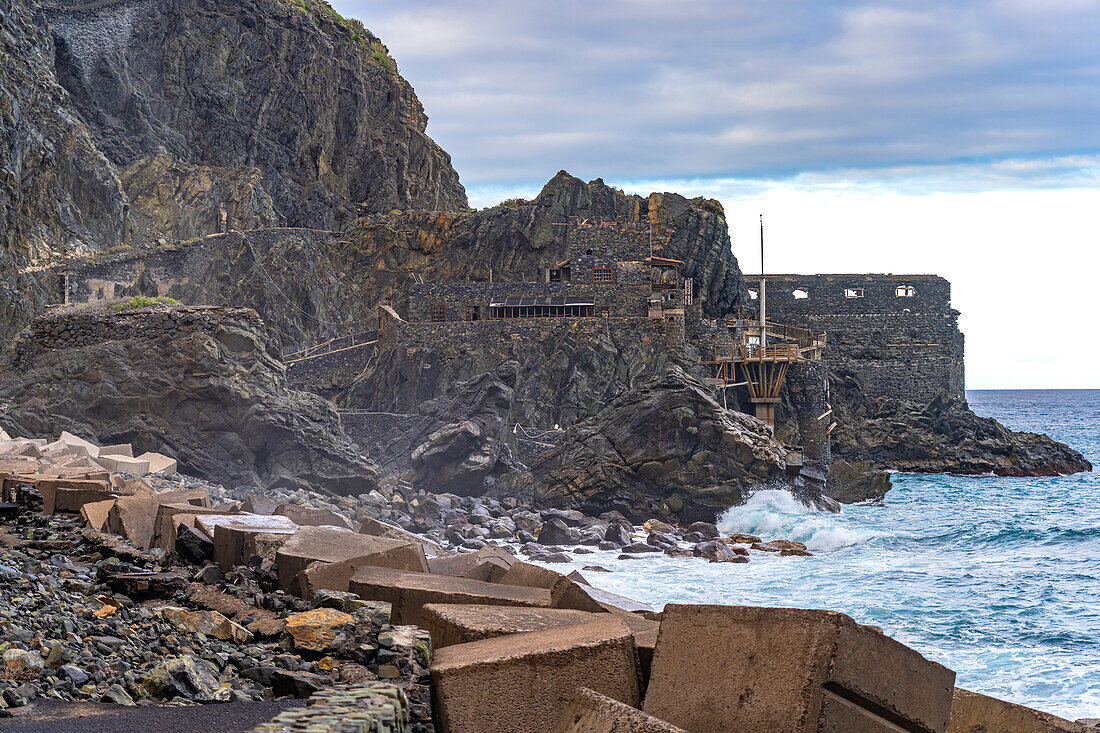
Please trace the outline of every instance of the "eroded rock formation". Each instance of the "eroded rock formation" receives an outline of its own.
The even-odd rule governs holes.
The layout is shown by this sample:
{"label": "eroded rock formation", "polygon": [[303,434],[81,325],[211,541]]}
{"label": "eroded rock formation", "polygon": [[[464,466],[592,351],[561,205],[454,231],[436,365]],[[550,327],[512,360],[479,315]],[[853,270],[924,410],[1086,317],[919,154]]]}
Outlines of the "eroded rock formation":
{"label": "eroded rock formation", "polygon": [[715,401],[709,389],[676,366],[657,379],[612,400],[604,410],[567,430],[559,445],[538,458],[529,471],[513,481],[516,490],[529,491],[537,503],[595,513],[615,509],[629,517],[674,515],[686,522],[711,521],[729,506],[741,503],[754,488],[773,482],[785,482],[787,453],[761,422],[742,413],[725,410]]}
{"label": "eroded rock formation", "polygon": [[362,493],[376,486],[377,469],[346,436],[332,407],[316,395],[288,390],[277,344],[253,310],[241,308],[221,309],[159,308],[118,314],[92,310],[71,311],[40,318],[19,341],[10,361],[0,369],[0,425],[17,434],[58,434],[64,430],[104,443],[132,443],[137,451],[157,451],[177,459],[182,471],[232,485],[307,487],[327,492]]}
{"label": "eroded rock formation", "polygon": [[447,154],[425,135],[427,118],[410,85],[399,75],[382,42],[358,23],[345,20],[323,2],[293,3],[273,0],[239,3],[199,0],[134,0],[93,7],[52,8],[46,13],[57,47],[55,59],[58,79],[71,92],[79,115],[92,130],[99,147],[114,164],[126,167],[146,156],[165,153],[183,161],[226,167],[259,167],[280,215],[292,225],[331,229],[353,218],[357,204],[369,211],[415,208],[447,209],[466,206],[465,194]]}

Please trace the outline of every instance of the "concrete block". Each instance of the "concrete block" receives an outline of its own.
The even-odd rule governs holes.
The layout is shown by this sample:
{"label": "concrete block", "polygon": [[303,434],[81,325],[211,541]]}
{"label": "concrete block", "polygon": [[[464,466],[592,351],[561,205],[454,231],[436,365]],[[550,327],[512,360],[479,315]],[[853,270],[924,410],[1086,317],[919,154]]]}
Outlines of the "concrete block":
{"label": "concrete block", "polygon": [[96,502],[87,503],[82,506],[80,510],[81,517],[91,529],[102,532],[106,527],[110,512],[114,505],[116,500],[114,498]]}
{"label": "concrete block", "polygon": [[349,591],[358,595],[365,600],[382,600],[392,604],[392,623],[422,626],[422,607],[430,603],[444,603],[507,606],[550,607],[550,593],[544,589],[527,588],[447,576],[407,573],[394,576],[389,569],[361,567],[349,583]]}
{"label": "concrete block", "polygon": [[338,562],[350,560],[386,550],[394,550],[397,556],[405,556],[410,567],[421,568],[423,549],[404,541],[363,535],[350,531],[326,527],[302,527],[279,550],[276,560],[279,570],[279,587],[285,591],[291,590],[299,573],[315,562]]}
{"label": "concrete block", "polygon": [[613,617],[606,615],[599,619],[580,624],[494,638],[446,647],[437,651],[431,665],[434,717],[439,733],[544,733],[555,729],[579,687],[584,686],[629,706],[637,707],[639,693],[635,671],[633,642],[628,628]]}
{"label": "concrete block", "polygon": [[567,608],[592,612],[624,611],[630,613],[649,615],[652,619],[656,617],[656,610],[647,604],[578,582],[569,577],[564,576],[559,578],[551,588],[552,605],[557,608]]}
{"label": "concrete block", "polygon": [[273,515],[278,507],[274,502],[260,495],[252,494],[245,499],[241,506],[241,511],[245,513],[264,515],[268,516]]}
{"label": "concrete block", "polygon": [[244,554],[250,535],[266,534],[271,535],[282,535],[288,539],[300,528],[286,517],[239,514],[235,515],[203,515],[195,517],[195,528],[215,542],[214,561],[226,570],[248,559]]}
{"label": "concrete block", "polygon": [[683,730],[618,701],[585,688],[580,688],[577,692],[558,725],[554,733],[687,733]]}
{"label": "concrete block", "polygon": [[68,432],[62,432],[59,438],[59,441],[75,448],[82,449],[85,455],[94,458],[99,457],[99,448],[96,444],[78,437]]}
{"label": "concrete block", "polygon": [[114,444],[116,445],[102,446],[99,449],[99,457],[112,456],[134,458],[131,444]]}
{"label": "concrete block", "polygon": [[518,560],[504,549],[492,545],[488,545],[475,552],[444,555],[429,559],[429,566],[432,573],[457,577],[462,577],[489,582],[501,582],[505,574]]}
{"label": "concrete block", "polygon": [[82,506],[87,503],[105,500],[113,496],[109,482],[59,478],[41,478],[35,482],[43,501],[42,513],[49,515],[57,513],[79,513]]}
{"label": "concrete block", "polygon": [[311,599],[319,589],[347,592],[352,578],[361,567],[379,567],[414,573],[428,573],[428,563],[425,557],[422,545],[402,542],[400,545],[339,562],[311,562],[292,582],[291,591],[306,599]]}
{"label": "concrete block", "polygon": [[235,513],[212,508],[196,506],[185,502],[180,503],[162,504],[157,507],[157,513],[154,523],[154,529],[150,543],[151,547],[160,547],[170,552],[174,551],[175,546],[176,528],[181,520],[177,519],[177,515],[187,515],[192,517],[197,515],[212,514],[226,515]]}
{"label": "concrete block", "polygon": [[141,549],[148,549],[152,542],[159,505],[195,501],[208,504],[208,492],[204,489],[183,490],[155,493],[143,485],[137,486],[133,495],[119,497],[111,511],[107,526],[109,531],[127,538]]}
{"label": "concrete block", "polygon": [[6,442],[0,446],[0,453],[4,454],[8,459],[19,457],[37,459],[41,457],[41,449],[37,444],[29,440],[16,439],[16,440]]}
{"label": "concrete block", "polygon": [[159,474],[169,477],[176,476],[178,469],[178,465],[176,459],[171,458],[162,454],[154,452],[145,452],[136,457],[138,460],[145,461],[149,463],[149,473],[155,474]]}
{"label": "concrete block", "polygon": [[287,517],[302,527],[310,526],[321,527],[336,527],[352,530],[352,524],[346,517],[327,510],[300,506],[292,504],[280,504],[273,514]]}
{"label": "concrete block", "polygon": [[422,612],[422,626],[431,636],[433,649],[512,634],[535,631],[587,622],[599,618],[596,614],[576,610],[466,604],[432,604],[424,605]]}
{"label": "concrete block", "polygon": [[505,575],[500,579],[500,583],[505,584],[539,588],[552,589],[559,580],[565,576],[558,572],[544,567],[516,560]]}
{"label": "concrete block", "polygon": [[4,429],[0,428],[0,441],[10,441],[11,437]]}
{"label": "concrete block", "polygon": [[149,462],[117,455],[101,455],[93,459],[93,460],[105,469],[114,473],[126,473],[138,476],[143,476],[149,473]]}
{"label": "concrete block", "polygon": [[962,689],[955,688],[947,733],[992,733],[1002,731],[1017,733],[1085,733],[1090,730],[1083,725],[1023,706]]}
{"label": "concrete block", "polygon": [[366,518],[359,526],[359,533],[373,536],[386,537],[392,539],[401,539],[418,542],[424,545],[426,554],[434,557],[443,556],[445,552],[442,546],[433,541],[406,530],[398,526],[373,518]]}
{"label": "concrete block", "polygon": [[948,724],[955,673],[873,629],[861,626],[843,614],[814,610],[671,604],[665,607],[652,662],[652,672],[643,709],[648,713],[694,733],[789,731],[793,733],[838,733],[857,730],[869,733],[897,733],[898,729],[944,733]]}

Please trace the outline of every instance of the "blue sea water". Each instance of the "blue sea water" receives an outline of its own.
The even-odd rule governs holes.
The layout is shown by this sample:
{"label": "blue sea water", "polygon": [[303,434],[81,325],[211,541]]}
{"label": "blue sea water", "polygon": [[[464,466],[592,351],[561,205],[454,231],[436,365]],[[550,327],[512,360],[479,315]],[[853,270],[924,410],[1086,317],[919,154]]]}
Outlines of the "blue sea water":
{"label": "blue sea water", "polygon": [[[1050,478],[1015,478],[898,474],[883,506],[855,505],[836,516],[807,510],[784,491],[759,491],[746,505],[728,510],[720,520],[721,530],[805,541],[814,558],[783,557],[754,553],[749,564],[712,564],[699,560],[651,555],[639,560],[616,560],[616,552],[578,556],[575,568],[595,563],[614,572],[584,572],[592,584],[660,606],[670,602],[698,602],[830,609],[845,612],[861,622],[881,626],[885,632],[956,671],[957,685],[1074,719],[1100,716],[1100,472]],[[1056,391],[969,391],[969,403],[978,414],[994,417],[1013,429],[1043,432],[1076,448],[1100,468],[1100,390]]]}

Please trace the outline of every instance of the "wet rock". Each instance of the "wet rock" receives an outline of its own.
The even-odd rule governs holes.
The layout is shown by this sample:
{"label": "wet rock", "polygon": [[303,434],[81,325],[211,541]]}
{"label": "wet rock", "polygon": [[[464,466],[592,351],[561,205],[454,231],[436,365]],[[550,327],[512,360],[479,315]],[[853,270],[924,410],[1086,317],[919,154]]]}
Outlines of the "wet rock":
{"label": "wet rock", "polygon": [[707,559],[712,562],[748,562],[748,557],[735,551],[744,548],[735,548],[720,540],[710,540],[695,545],[691,551],[694,556]]}
{"label": "wet rock", "polygon": [[889,472],[874,468],[870,462],[838,461],[831,462],[827,481],[823,493],[827,496],[843,503],[850,504],[866,501],[881,502],[892,486]]}
{"label": "wet rock", "polygon": [[229,697],[229,690],[222,687],[217,678],[216,672],[208,662],[190,656],[167,660],[141,678],[138,687],[150,698],[167,701],[177,697],[181,697],[199,702],[210,702],[227,701]]}
{"label": "wet rock", "polygon": [[628,545],[621,548],[621,551],[626,554],[638,554],[654,552],[662,552],[661,548],[645,543],[637,542]]}
{"label": "wet rock", "polygon": [[647,543],[662,550],[675,549],[678,547],[677,539],[668,534],[657,531],[651,531],[647,539]]}
{"label": "wet rock", "polygon": [[578,534],[573,530],[560,518],[553,518],[544,523],[538,534],[537,543],[544,545],[566,545],[577,544]]}
{"label": "wet rock", "polygon": [[713,523],[705,522],[695,522],[687,528],[687,532],[697,533],[703,536],[704,539],[713,539],[719,537],[720,534],[717,528]]}

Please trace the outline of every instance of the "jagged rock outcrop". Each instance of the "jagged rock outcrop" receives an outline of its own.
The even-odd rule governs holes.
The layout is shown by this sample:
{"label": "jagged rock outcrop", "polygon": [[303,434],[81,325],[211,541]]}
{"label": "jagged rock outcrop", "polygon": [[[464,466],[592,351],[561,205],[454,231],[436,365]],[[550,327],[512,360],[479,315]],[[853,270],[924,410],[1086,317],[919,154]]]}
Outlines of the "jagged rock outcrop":
{"label": "jagged rock outcrop", "polygon": [[671,368],[659,378],[621,395],[594,416],[568,429],[557,447],[542,455],[527,472],[512,480],[513,490],[530,494],[537,504],[597,513],[614,509],[634,519],[652,516],[674,516],[685,522],[710,521],[731,505],[742,503],[754,487],[785,480],[787,451],[772,439],[765,424],[747,415],[723,409],[714,399],[709,389],[677,367]]}
{"label": "jagged rock outcrop", "polygon": [[93,132],[99,147],[114,164],[125,167],[149,155],[168,154],[182,161],[232,168],[258,167],[278,212],[292,225],[332,229],[352,219],[358,204],[368,211],[387,212],[393,209],[452,209],[466,206],[466,196],[447,154],[425,135],[427,118],[410,85],[399,75],[383,44],[358,22],[343,19],[323,1],[122,0],[108,3],[50,2],[46,13],[56,46],[56,77],[71,92],[77,113]]}
{"label": "jagged rock outcrop", "polygon": [[926,405],[882,397],[871,400],[864,399],[857,382],[834,374],[833,389],[838,425],[832,434],[832,451],[836,458],[852,462],[866,461],[876,468],[925,473],[992,474],[1003,476],[1050,476],[1091,470],[1092,466],[1079,452],[1044,435],[1011,431],[994,419],[981,417],[972,412],[964,398],[942,393]]}
{"label": "jagged rock outcrop", "polygon": [[51,275],[36,269],[60,254],[91,251],[119,244],[124,239],[126,203],[114,166],[98,151],[88,131],[69,108],[69,96],[52,75],[52,39],[35,24],[31,9],[20,0],[0,0],[0,207],[0,350],[6,345],[47,301]]}
{"label": "jagged rock outcrop", "polygon": [[420,422],[402,441],[414,446],[410,455],[415,484],[430,491],[449,492],[461,495],[479,495],[484,493],[486,480],[495,467],[500,456],[512,409],[519,366],[516,361],[506,361],[493,370],[470,381],[456,385],[451,392],[423,405],[420,412],[431,419],[432,431],[424,437],[426,424]]}
{"label": "jagged rock outcrop", "polygon": [[315,395],[288,390],[278,346],[254,311],[247,309],[154,308],[120,313],[87,309],[66,311],[39,318],[18,343],[9,362],[0,369],[0,426],[18,435],[57,435],[64,429],[102,444],[131,443],[138,452],[157,451],[178,459],[182,471],[231,485],[306,487],[327,492],[362,493],[376,486],[377,469],[345,435],[330,404]]}
{"label": "jagged rock outcrop", "polygon": [[887,492],[893,488],[889,472],[876,468],[869,462],[832,461],[829,467],[827,482],[823,490],[824,495],[841,503],[846,504],[858,503],[867,501],[879,503],[883,501]]}
{"label": "jagged rock outcrop", "polygon": [[[258,168],[231,169],[181,162],[165,154],[141,159],[121,172],[121,182],[130,201],[130,216],[140,240],[180,241],[197,238],[229,229],[270,229],[285,225],[285,219],[276,212],[272,200],[264,188],[262,174]],[[221,221],[224,206],[225,223]]]}

